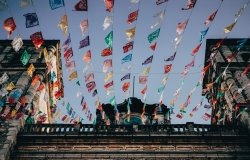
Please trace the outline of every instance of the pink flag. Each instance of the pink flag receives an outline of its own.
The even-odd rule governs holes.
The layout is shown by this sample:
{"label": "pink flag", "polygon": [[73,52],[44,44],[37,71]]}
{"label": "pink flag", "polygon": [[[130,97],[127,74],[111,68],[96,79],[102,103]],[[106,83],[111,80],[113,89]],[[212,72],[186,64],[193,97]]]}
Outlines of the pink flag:
{"label": "pink flag", "polygon": [[205,25],[209,25],[211,21],[212,22],[213,21],[216,15],[218,10],[217,10],[211,14],[204,23]]}
{"label": "pink flag", "polygon": [[111,66],[112,68],[112,59],[106,59],[103,63],[103,72],[106,73]]}
{"label": "pink flag", "polygon": [[94,81],[94,73],[88,73],[90,74],[86,74],[85,77],[85,82],[92,81]]}
{"label": "pink flag", "polygon": [[88,90],[88,92],[91,92],[96,86],[95,82],[93,81],[89,82],[86,84],[86,86]]}
{"label": "pink flag", "polygon": [[178,35],[181,35],[185,29],[187,25],[188,21],[187,19],[186,21],[178,23],[177,26],[177,27],[176,31]]}
{"label": "pink flag", "polygon": [[202,44],[201,42],[200,44],[196,46],[197,47],[193,49],[192,52],[192,56],[195,56],[198,52]]}
{"label": "pink flag", "polygon": [[139,76],[139,83],[142,84],[146,84],[148,79],[148,76]]}
{"label": "pink flag", "polygon": [[104,88],[107,89],[112,86],[113,86],[113,81],[110,82],[104,85]]}
{"label": "pink flag", "polygon": [[83,58],[83,62],[84,60],[87,64],[88,63],[91,61],[91,51],[89,50],[84,54]]}

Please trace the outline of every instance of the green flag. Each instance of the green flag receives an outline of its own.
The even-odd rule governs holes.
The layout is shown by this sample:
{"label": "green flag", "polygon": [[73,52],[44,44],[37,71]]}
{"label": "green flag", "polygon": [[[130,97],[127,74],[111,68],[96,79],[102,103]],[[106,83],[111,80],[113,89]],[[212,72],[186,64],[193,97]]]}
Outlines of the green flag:
{"label": "green flag", "polygon": [[28,62],[31,56],[32,55],[28,54],[29,53],[25,50],[22,55],[20,60],[22,60],[20,61],[24,64],[22,65],[26,65]]}
{"label": "green flag", "polygon": [[153,41],[157,38],[158,38],[160,32],[160,28],[150,34],[148,37],[149,44],[150,43]]}
{"label": "green flag", "polygon": [[105,41],[109,48],[113,47],[112,46],[113,36],[113,31],[112,31],[105,37]]}
{"label": "green flag", "polygon": [[109,100],[111,105],[114,106],[116,104],[115,100],[115,96],[113,97]]}

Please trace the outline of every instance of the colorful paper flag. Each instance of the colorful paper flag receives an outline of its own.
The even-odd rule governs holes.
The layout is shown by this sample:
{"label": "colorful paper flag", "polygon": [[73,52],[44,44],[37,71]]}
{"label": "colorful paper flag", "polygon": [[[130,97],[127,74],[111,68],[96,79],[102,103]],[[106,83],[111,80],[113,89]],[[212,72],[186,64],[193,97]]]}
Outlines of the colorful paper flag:
{"label": "colorful paper flag", "polygon": [[74,6],[75,10],[76,11],[88,11],[88,7],[87,0],[81,0]]}
{"label": "colorful paper flag", "polygon": [[68,36],[66,40],[64,42],[62,46],[64,49],[65,50],[67,50],[71,43],[71,38],[69,33]]}
{"label": "colorful paper flag", "polygon": [[106,48],[102,50],[101,55],[102,57],[103,55],[103,57],[112,55],[112,48]]}
{"label": "colorful paper flag", "polygon": [[82,40],[80,42],[79,49],[83,48],[87,46],[89,46],[90,42],[89,44],[89,36],[87,36]]}
{"label": "colorful paper flag", "polygon": [[77,71],[74,71],[69,75],[68,80],[70,81],[76,78],[77,78]]}
{"label": "colorful paper flag", "polygon": [[156,30],[155,31],[148,35],[148,39],[149,43],[153,43],[151,42],[158,38],[160,32],[160,28]]}
{"label": "colorful paper flag", "polygon": [[29,62],[31,55],[32,54],[29,54],[25,49],[21,57],[21,59],[20,59],[23,65],[25,65]]}
{"label": "colorful paper flag", "polygon": [[28,13],[23,15],[26,19],[26,28],[35,27],[33,26],[38,26],[39,24],[38,18],[36,13]]}
{"label": "colorful paper flag", "polygon": [[172,64],[168,64],[170,65],[164,65],[164,73],[166,74],[170,72],[172,67]]}
{"label": "colorful paper flag", "polygon": [[168,58],[163,61],[169,62],[167,61],[174,61],[176,54],[176,52]]}
{"label": "colorful paper flag", "polygon": [[141,91],[142,95],[146,95],[145,94],[147,90],[147,84]]}
{"label": "colorful paper flag", "polygon": [[9,78],[8,74],[5,72],[4,72],[2,76],[0,78],[0,85],[6,82]]}
{"label": "colorful paper flag", "polygon": [[134,22],[136,19],[137,21],[138,14],[138,10],[137,10],[133,12],[128,15],[128,18],[127,23],[130,24]]}
{"label": "colorful paper flag", "polygon": [[156,5],[159,5],[168,1],[169,0],[156,0]]}
{"label": "colorful paper flag", "polygon": [[109,101],[112,106],[114,106],[116,104],[115,100],[115,96],[113,96]]}
{"label": "colorful paper flag", "polygon": [[30,38],[32,41],[36,49],[39,49],[44,42],[44,40],[41,32],[37,32],[33,34],[30,36]]}
{"label": "colorful paper flag", "polygon": [[108,72],[106,75],[105,73],[104,81],[105,83],[112,79],[113,75],[113,72],[112,71]]}
{"label": "colorful paper flag", "polygon": [[134,41],[130,41],[132,42],[127,42],[129,43],[125,44],[125,46],[123,46],[123,50],[125,54],[126,53],[131,50],[133,49],[133,47]]}
{"label": "colorful paper flag", "polygon": [[110,82],[104,85],[104,88],[107,89],[111,87],[112,85],[113,87],[113,81]]}
{"label": "colorful paper flag", "polygon": [[210,15],[204,23],[206,26],[210,24],[214,19],[217,13],[218,9]]}
{"label": "colorful paper flag", "polygon": [[127,30],[126,31],[125,33],[127,37],[127,40],[130,41],[134,36],[135,35],[135,31],[136,27],[132,27],[134,28],[131,28]]}
{"label": "colorful paper flag", "polygon": [[27,70],[28,75],[31,77],[32,77],[33,73],[35,70],[35,68],[33,64],[30,64],[30,65]]}
{"label": "colorful paper flag", "polygon": [[88,31],[88,19],[85,19],[80,22],[80,27],[82,34],[87,31]]}
{"label": "colorful paper flag", "polygon": [[61,7],[64,7],[64,0],[49,0],[51,9],[53,10]]}
{"label": "colorful paper flag", "polygon": [[114,0],[104,0],[105,5],[106,9],[106,11],[111,12],[114,4]]}
{"label": "colorful paper flag", "polygon": [[196,4],[196,0],[187,0],[187,3],[186,8],[182,8],[182,10],[188,10],[194,8],[195,4]]}
{"label": "colorful paper flag", "polygon": [[70,71],[74,70],[75,66],[75,61],[69,61],[71,62],[67,62],[65,65],[66,69],[67,67],[68,72],[72,72]]}
{"label": "colorful paper flag", "polygon": [[96,83],[93,81],[89,82],[86,84],[86,86],[88,90],[88,92],[90,92],[96,87]]}
{"label": "colorful paper flag", "polygon": [[58,25],[58,27],[62,30],[64,35],[66,35],[68,31],[68,24],[67,15],[63,15],[65,16],[62,16]]}
{"label": "colorful paper flag", "polygon": [[125,92],[129,89],[130,85],[130,82],[124,82],[122,86],[122,90]]}
{"label": "colorful paper flag", "polygon": [[228,26],[224,28],[224,33],[228,33],[231,32],[234,27],[236,23],[235,21],[234,23],[233,23]]}
{"label": "colorful paper flag", "polygon": [[157,43],[156,41],[155,43],[154,43],[149,47],[154,51],[155,51]]}
{"label": "colorful paper flag", "polygon": [[140,0],[130,0],[130,3],[134,4],[139,3]]}
{"label": "colorful paper flag", "polygon": [[8,32],[8,38],[16,28],[16,25],[14,20],[13,17],[9,17],[11,18],[7,18],[4,22],[4,27],[3,25],[4,29]]}
{"label": "colorful paper flag", "polygon": [[95,89],[92,94],[92,97],[94,97],[98,94],[97,89]]}
{"label": "colorful paper flag", "polygon": [[185,29],[188,23],[188,20],[183,21],[185,22],[181,22],[177,24],[177,28],[176,31],[178,35],[181,35]]}
{"label": "colorful paper flag", "polygon": [[103,72],[106,73],[111,66],[112,68],[112,59],[106,59],[103,63]]}
{"label": "colorful paper flag", "polygon": [[148,76],[140,75],[139,78],[139,84],[146,84],[148,80]]}
{"label": "colorful paper flag", "polygon": [[148,75],[149,72],[151,67],[146,67],[145,69],[144,67],[142,74],[144,75]]}
{"label": "colorful paper flag", "polygon": [[108,48],[112,48],[113,40],[113,31],[112,31],[105,37],[105,41],[106,43]]}
{"label": "colorful paper flag", "polygon": [[198,52],[202,44],[201,42],[200,44],[195,47],[192,51],[192,56],[195,56]]}
{"label": "colorful paper flag", "polygon": [[85,82],[92,81],[94,81],[94,73],[89,73],[85,75]]}
{"label": "colorful paper flag", "polygon": [[204,39],[209,29],[209,27],[205,30],[200,32],[201,38],[200,36],[200,41],[201,43]]}
{"label": "colorful paper flag", "polygon": [[89,63],[91,60],[91,51],[89,50],[87,50],[83,57],[83,61],[87,63]]}
{"label": "colorful paper flag", "polygon": [[111,26],[113,22],[112,17],[111,16],[107,16],[105,17],[102,27],[103,25],[103,30],[105,30]]}
{"label": "colorful paper flag", "polygon": [[130,79],[130,73],[129,73],[125,75],[121,78],[121,81],[128,79]]}
{"label": "colorful paper flag", "polygon": [[150,63],[152,63],[153,57],[153,55],[149,57],[142,63],[142,65],[146,65]]}
{"label": "colorful paper flag", "polygon": [[23,44],[23,42],[19,34],[18,36],[16,36],[13,40],[11,44],[14,50],[17,52],[20,50]]}
{"label": "colorful paper flag", "polygon": [[132,54],[129,54],[127,55],[123,58],[122,59],[121,63],[124,64],[122,63],[130,62],[132,59]]}
{"label": "colorful paper flag", "polygon": [[7,84],[6,89],[8,91],[10,91],[14,89],[15,88],[15,84],[12,82],[11,82]]}

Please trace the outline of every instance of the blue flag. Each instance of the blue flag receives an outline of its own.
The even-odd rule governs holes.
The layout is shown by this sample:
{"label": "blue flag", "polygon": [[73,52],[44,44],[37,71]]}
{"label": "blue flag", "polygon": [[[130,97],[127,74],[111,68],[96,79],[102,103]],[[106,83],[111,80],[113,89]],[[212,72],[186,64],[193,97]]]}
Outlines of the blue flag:
{"label": "blue flag", "polygon": [[38,26],[39,24],[38,18],[36,13],[29,13],[22,15],[25,16],[26,20],[26,28],[35,27],[33,26]]}
{"label": "blue flag", "polygon": [[127,55],[123,58],[121,63],[124,64],[122,63],[128,62],[132,60],[132,54],[129,54]]}
{"label": "blue flag", "polygon": [[153,55],[151,56],[145,60],[142,64],[142,65],[146,65],[147,64],[152,63],[153,57]]}
{"label": "blue flag", "polygon": [[121,78],[121,82],[122,81],[126,79],[130,79],[130,73],[127,74]]}
{"label": "blue flag", "polygon": [[209,29],[209,27],[205,30],[200,32],[201,36],[200,38],[200,42],[202,42],[204,39]]}
{"label": "blue flag", "polygon": [[52,10],[62,7],[64,7],[64,0],[49,0],[50,6]]}
{"label": "blue flag", "polygon": [[89,45],[89,36],[87,36],[87,37],[80,41],[80,44],[79,49],[80,49]]}
{"label": "blue flag", "polygon": [[168,58],[163,61],[173,61],[175,59],[176,53],[176,52]]}

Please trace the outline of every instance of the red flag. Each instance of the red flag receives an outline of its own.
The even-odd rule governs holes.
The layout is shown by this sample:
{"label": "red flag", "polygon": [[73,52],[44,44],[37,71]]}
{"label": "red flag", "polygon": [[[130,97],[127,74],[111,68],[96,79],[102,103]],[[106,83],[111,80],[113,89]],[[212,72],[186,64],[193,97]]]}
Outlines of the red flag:
{"label": "red flag", "polygon": [[111,12],[112,9],[114,4],[114,0],[104,0],[105,5],[106,9],[106,11]]}
{"label": "red flag", "polygon": [[180,113],[176,115],[177,118],[182,119],[183,118],[183,114],[181,113]]}
{"label": "red flag", "polygon": [[91,60],[91,51],[89,50],[84,54],[83,59],[86,63],[89,63]]}
{"label": "red flag", "polygon": [[112,48],[106,48],[102,50],[101,56],[107,56],[112,55]]}
{"label": "red flag", "polygon": [[62,88],[61,90],[57,91],[54,95],[56,99],[59,99],[61,96],[62,98],[63,92]]}
{"label": "red flag", "polygon": [[40,47],[44,42],[44,40],[41,32],[37,32],[33,34],[30,36],[30,37],[36,49],[40,48]]}
{"label": "red flag", "polygon": [[202,44],[201,42],[198,46],[195,46],[197,47],[192,50],[192,56],[195,56],[196,54],[199,50]]}
{"label": "red flag", "polygon": [[216,15],[218,10],[217,10],[211,14],[204,23],[206,25],[207,25],[214,20],[214,19]]}
{"label": "red flag", "polygon": [[144,95],[146,93],[147,89],[147,84],[141,91],[142,94]]}
{"label": "red flag", "polygon": [[8,33],[8,35],[9,37],[16,28],[16,25],[14,20],[13,17],[9,17],[11,18],[7,18],[4,22],[4,28]]}
{"label": "red flag", "polygon": [[142,84],[146,84],[148,79],[148,76],[139,76],[139,83]]}
{"label": "red flag", "polygon": [[178,35],[181,35],[182,33],[185,29],[188,23],[188,20],[186,20],[186,21],[178,23],[177,26],[177,27],[176,31]]}
{"label": "red flag", "polygon": [[75,10],[78,11],[88,11],[88,9],[87,0],[80,0],[75,6]]}
{"label": "red flag", "polygon": [[104,88],[107,89],[112,86],[113,86],[113,81],[110,82],[104,85]]}
{"label": "red flag", "polygon": [[127,23],[130,24],[134,22],[136,19],[137,21],[138,14],[138,10],[137,10],[133,12],[128,15],[128,18]]}
{"label": "red flag", "polygon": [[95,82],[93,81],[89,82],[86,84],[86,86],[88,90],[88,92],[91,92],[96,86]]}
{"label": "red flag", "polygon": [[154,43],[149,47],[154,51],[155,51],[157,43],[156,42]]}
{"label": "red flag", "polygon": [[135,42],[132,41],[130,42],[128,42],[124,47],[123,45],[123,49],[124,53],[125,53],[133,49],[133,43]]}
{"label": "red flag", "polygon": [[166,75],[169,71],[170,73],[171,67],[172,69],[172,64],[168,64],[170,65],[165,65],[164,68],[164,72]]}
{"label": "red flag", "polygon": [[40,77],[37,75],[36,74],[32,81],[31,85],[33,86],[37,83],[36,82],[40,80]]}
{"label": "red flag", "polygon": [[125,93],[129,88],[130,86],[130,82],[125,82],[122,87],[122,89]]}

